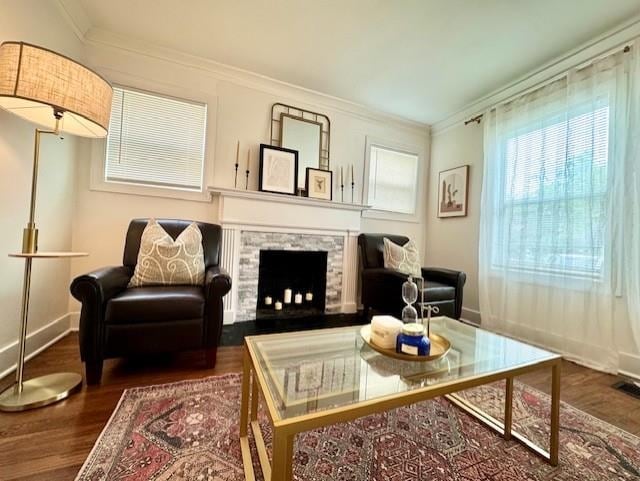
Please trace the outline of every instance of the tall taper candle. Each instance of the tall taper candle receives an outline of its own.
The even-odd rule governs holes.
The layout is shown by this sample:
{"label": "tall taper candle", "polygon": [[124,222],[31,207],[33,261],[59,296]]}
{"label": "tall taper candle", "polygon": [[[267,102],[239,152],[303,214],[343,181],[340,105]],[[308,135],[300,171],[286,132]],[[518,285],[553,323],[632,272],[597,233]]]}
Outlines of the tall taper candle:
{"label": "tall taper candle", "polygon": [[251,152],[250,146],[247,151],[247,155],[246,174],[245,189],[248,190],[248,180],[250,171],[249,166],[250,168],[250,150]]}
{"label": "tall taper candle", "polygon": [[238,139],[237,146],[236,156],[235,167],[235,171],[234,188],[237,188],[237,180],[239,164],[239,156],[240,142]]}

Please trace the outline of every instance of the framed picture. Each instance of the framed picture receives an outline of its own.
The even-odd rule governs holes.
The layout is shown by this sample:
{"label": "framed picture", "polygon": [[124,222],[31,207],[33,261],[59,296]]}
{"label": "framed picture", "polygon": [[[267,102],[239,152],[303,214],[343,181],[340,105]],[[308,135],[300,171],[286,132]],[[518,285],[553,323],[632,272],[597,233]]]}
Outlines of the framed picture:
{"label": "framed picture", "polygon": [[296,191],[298,164],[298,151],[285,148],[261,144],[260,149],[259,180],[259,190],[266,192],[295,195]]}
{"label": "framed picture", "polygon": [[459,167],[440,172],[439,177],[438,192],[438,217],[444,218],[448,217],[467,216],[468,180],[469,165]]}
{"label": "framed picture", "polygon": [[306,170],[306,176],[305,189],[309,198],[312,198],[328,200],[332,200],[332,171],[318,169],[307,167]]}

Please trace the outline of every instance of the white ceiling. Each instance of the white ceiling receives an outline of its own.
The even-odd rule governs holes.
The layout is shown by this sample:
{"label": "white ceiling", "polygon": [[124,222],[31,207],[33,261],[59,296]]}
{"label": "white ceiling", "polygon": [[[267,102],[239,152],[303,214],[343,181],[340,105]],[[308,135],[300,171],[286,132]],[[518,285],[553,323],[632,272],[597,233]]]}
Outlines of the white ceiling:
{"label": "white ceiling", "polygon": [[79,0],[85,11],[90,25],[148,42],[238,67],[425,123],[433,123],[443,119],[483,96],[640,13],[640,0],[259,0]]}

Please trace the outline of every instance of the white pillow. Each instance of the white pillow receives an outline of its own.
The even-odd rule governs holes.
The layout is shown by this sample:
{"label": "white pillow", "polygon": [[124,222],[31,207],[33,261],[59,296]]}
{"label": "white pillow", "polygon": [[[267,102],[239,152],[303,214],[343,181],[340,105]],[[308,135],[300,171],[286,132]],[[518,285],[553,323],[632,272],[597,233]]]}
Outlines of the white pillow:
{"label": "white pillow", "polygon": [[403,247],[386,238],[383,238],[384,246],[383,255],[385,268],[392,269],[402,273],[416,277],[421,277],[421,268],[418,251],[414,241],[410,239]]}
{"label": "white pillow", "polygon": [[150,219],[142,234],[139,253],[133,276],[129,283],[129,287],[136,287],[158,285],[202,285],[204,281],[205,264],[202,243],[202,235],[196,223],[190,224],[175,240],[159,225],[155,219]]}

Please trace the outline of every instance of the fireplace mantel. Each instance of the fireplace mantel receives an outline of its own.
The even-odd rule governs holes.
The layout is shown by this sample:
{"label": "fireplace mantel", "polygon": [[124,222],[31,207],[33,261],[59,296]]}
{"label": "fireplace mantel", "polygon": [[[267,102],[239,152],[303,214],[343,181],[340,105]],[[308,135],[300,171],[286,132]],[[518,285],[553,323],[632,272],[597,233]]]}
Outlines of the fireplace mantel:
{"label": "fireplace mantel", "polygon": [[335,202],[300,197],[216,187],[208,187],[218,210],[217,220],[222,226],[222,245],[221,264],[233,278],[232,292],[224,298],[224,313],[225,323],[248,320],[255,316],[258,284],[258,254],[260,249],[327,250],[329,254],[327,285],[327,312],[355,312],[357,307],[357,237],[361,229],[362,212],[370,207],[361,205]]}

